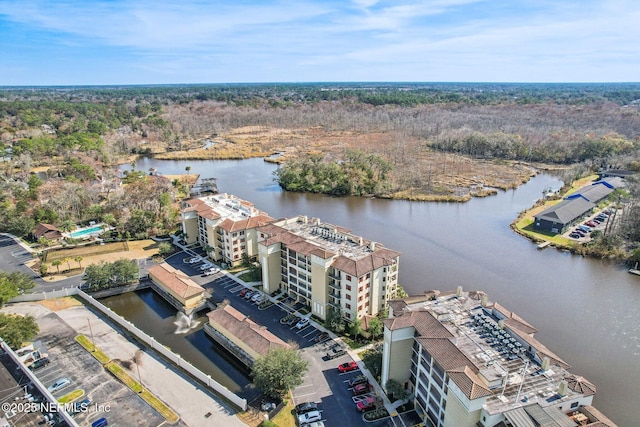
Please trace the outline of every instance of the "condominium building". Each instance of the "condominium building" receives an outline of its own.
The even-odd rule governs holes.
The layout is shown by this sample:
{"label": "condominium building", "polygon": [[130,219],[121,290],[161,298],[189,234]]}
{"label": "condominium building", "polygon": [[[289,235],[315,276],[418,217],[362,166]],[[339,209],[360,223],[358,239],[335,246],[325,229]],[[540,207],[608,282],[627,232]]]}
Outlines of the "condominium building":
{"label": "condominium building", "polygon": [[568,372],[571,366],[534,338],[536,329],[520,317],[495,302],[490,302],[483,292],[464,292],[459,287],[457,292],[443,293],[433,291],[425,296],[391,301],[388,319],[383,319],[384,333],[382,385],[391,379],[400,383],[408,390],[418,412],[427,426],[447,427],[506,426],[521,427],[550,426],[616,426],[591,405],[597,388],[585,378]]}
{"label": "condominium building", "polygon": [[258,259],[261,265],[264,290],[269,293],[280,290],[311,308],[313,314],[324,320],[330,307],[341,311],[345,318],[353,320],[368,316],[374,316],[387,307],[387,302],[395,296],[398,284],[398,266],[400,253],[384,247],[378,243],[366,240],[341,227],[321,222],[320,219],[300,216],[273,222],[257,229]]}
{"label": "condominium building", "polygon": [[247,255],[250,259],[257,257],[257,236],[256,231],[258,227],[273,221],[267,214],[255,208],[253,204],[235,196],[224,193],[191,199],[183,202],[182,217],[182,224],[183,232],[187,244],[198,243],[204,248],[211,259],[231,265],[236,265],[242,262],[243,255]]}

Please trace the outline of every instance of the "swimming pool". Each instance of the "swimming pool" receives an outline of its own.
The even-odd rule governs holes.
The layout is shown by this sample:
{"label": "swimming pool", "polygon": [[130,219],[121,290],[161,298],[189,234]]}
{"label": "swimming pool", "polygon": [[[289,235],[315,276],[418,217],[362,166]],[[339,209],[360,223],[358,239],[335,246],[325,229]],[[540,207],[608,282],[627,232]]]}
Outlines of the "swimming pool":
{"label": "swimming pool", "polygon": [[104,231],[102,225],[97,225],[91,227],[75,231],[71,233],[70,232],[70,237],[73,238],[78,238],[89,235],[94,234],[99,234],[103,232]]}

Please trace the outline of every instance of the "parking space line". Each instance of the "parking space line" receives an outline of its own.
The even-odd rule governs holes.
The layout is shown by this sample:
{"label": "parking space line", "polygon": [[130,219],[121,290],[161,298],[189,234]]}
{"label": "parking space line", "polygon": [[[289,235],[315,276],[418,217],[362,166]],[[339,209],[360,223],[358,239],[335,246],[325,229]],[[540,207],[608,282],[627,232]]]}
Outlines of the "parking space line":
{"label": "parking space line", "polygon": [[316,333],[316,332],[315,328],[312,328],[313,330],[307,334],[302,336],[305,338],[306,338],[306,337],[315,333]]}
{"label": "parking space line", "polygon": [[314,395],[317,393],[315,391],[311,393],[302,394],[294,396],[296,397],[294,398],[299,398],[307,396]]}

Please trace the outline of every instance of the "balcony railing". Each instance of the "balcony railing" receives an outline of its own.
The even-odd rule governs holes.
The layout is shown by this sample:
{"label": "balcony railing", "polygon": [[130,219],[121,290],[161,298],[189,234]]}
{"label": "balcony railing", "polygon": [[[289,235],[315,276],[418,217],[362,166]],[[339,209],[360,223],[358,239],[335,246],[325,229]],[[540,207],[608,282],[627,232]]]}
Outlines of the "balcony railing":
{"label": "balcony railing", "polygon": [[339,290],[341,289],[340,285],[333,280],[329,280],[328,285],[330,288],[334,289]]}
{"label": "balcony railing", "polygon": [[341,278],[339,273],[331,272],[329,273],[329,277],[337,280],[340,280]]}

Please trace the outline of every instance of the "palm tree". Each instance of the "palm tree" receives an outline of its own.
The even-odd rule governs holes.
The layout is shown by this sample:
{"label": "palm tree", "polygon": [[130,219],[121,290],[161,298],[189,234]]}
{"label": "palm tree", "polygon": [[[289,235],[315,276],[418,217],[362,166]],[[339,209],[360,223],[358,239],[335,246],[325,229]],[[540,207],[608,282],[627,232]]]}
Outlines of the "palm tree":
{"label": "palm tree", "polygon": [[186,165],[185,170],[187,173],[188,174],[190,173],[191,167],[192,166],[187,166]]}
{"label": "palm tree", "polygon": [[68,269],[69,272],[71,270],[70,265],[71,258],[69,257],[65,257],[63,260],[63,262],[67,263]]}
{"label": "palm tree", "polygon": [[79,268],[82,269],[81,260],[82,262],[83,258],[82,256],[77,256],[73,259],[79,264]]}
{"label": "palm tree", "polygon": [[59,268],[62,263],[62,261],[58,259],[56,260],[54,260],[51,264],[57,268],[57,272],[59,275],[60,271]]}

